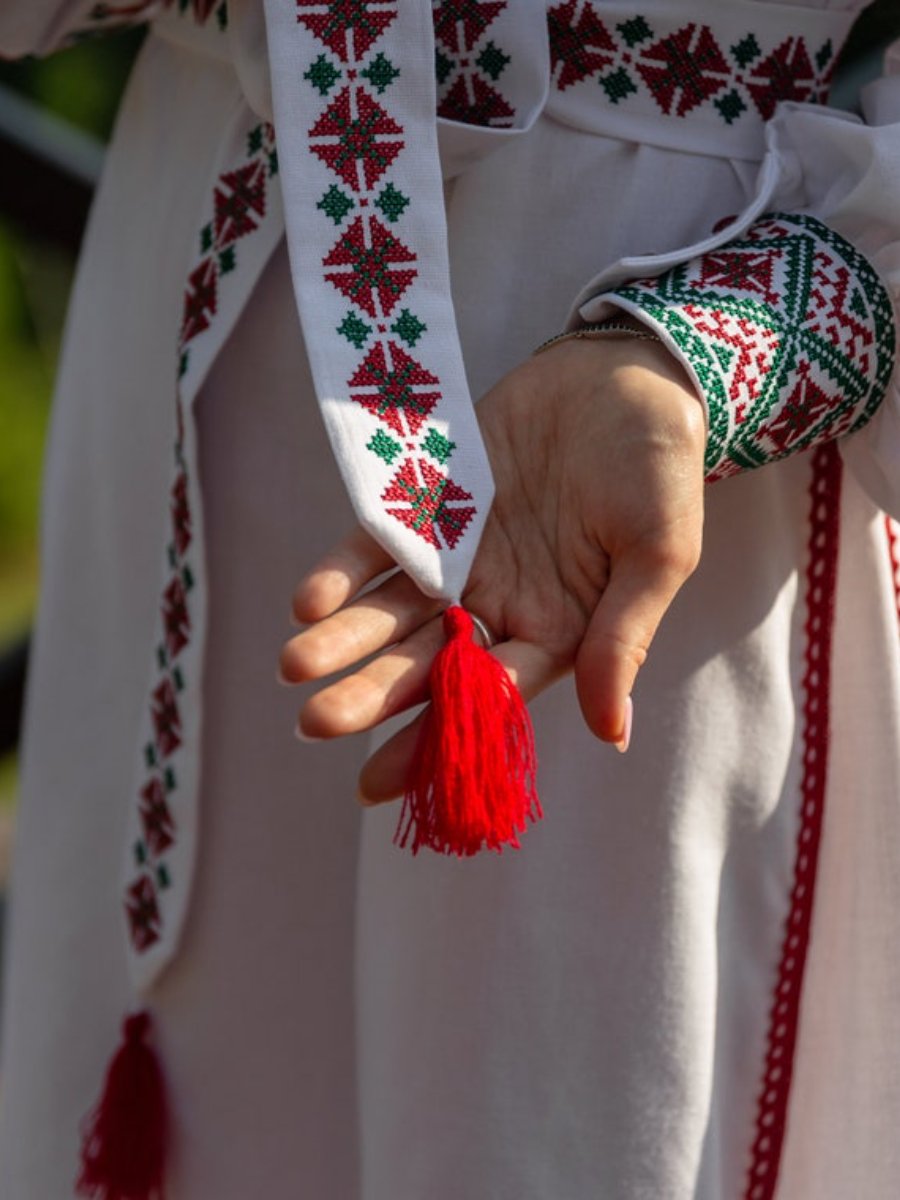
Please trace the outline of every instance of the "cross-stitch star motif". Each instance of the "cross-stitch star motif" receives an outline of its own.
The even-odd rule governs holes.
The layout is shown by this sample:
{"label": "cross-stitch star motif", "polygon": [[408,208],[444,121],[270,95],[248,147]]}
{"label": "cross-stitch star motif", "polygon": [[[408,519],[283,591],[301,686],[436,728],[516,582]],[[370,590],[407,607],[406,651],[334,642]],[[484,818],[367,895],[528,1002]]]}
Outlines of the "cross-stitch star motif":
{"label": "cross-stitch star motif", "polygon": [[[181,665],[195,630],[191,612],[194,569],[191,559],[193,535],[189,472],[185,450],[186,421],[181,391],[176,393],[175,475],[170,494],[170,533],[166,555],[169,574],[163,586],[159,608],[159,641],[156,654],[158,675],[152,687],[148,705],[151,740],[143,747],[147,778],[137,789],[136,806],[142,835],[133,847],[135,874],[125,887],[124,903],[133,950],[141,954],[164,938],[166,923],[165,903],[159,890],[168,887],[173,877],[167,860],[178,841],[179,829],[174,809],[178,790],[175,766],[183,743],[182,694],[187,682]],[[278,167],[272,126],[263,123],[249,130],[245,160],[220,174],[211,192],[210,218],[199,233],[199,262],[188,272],[178,353],[178,374],[182,380],[190,367],[190,345],[214,324],[218,311],[219,292],[240,265],[238,245],[259,228],[267,213],[267,193]]]}
{"label": "cross-stitch star motif", "polygon": [[682,119],[701,108],[726,125],[759,117],[768,120],[781,100],[824,102],[836,56],[830,39],[811,44],[803,35],[789,36],[777,42],[767,42],[762,32],[750,30],[724,45],[711,26],[655,11],[620,21],[602,16],[603,8],[589,0],[567,0],[552,7],[548,15],[554,87],[562,92],[578,84],[599,84],[611,104],[621,104],[636,113],[662,113]]}
{"label": "cross-stitch star motif", "polygon": [[[346,378],[347,395],[379,425],[360,427],[360,445],[382,463],[390,466],[402,451],[406,456],[400,469],[372,502],[438,550],[456,547],[476,512],[472,494],[449,476],[448,466],[456,445],[426,421],[440,415],[444,388],[437,374],[408,353],[428,331],[415,309],[415,287],[419,275],[417,249],[406,242],[399,228],[412,201],[402,182],[402,157],[407,135],[392,106],[393,87],[402,74],[382,40],[399,10],[387,0],[296,0],[297,21],[315,36],[316,48],[302,76],[323,103],[308,131],[308,148],[336,177],[315,203],[322,217],[338,227],[336,239],[322,259],[323,278],[352,305],[335,328],[339,354],[346,356],[345,345],[360,353]],[[433,17],[439,51],[466,47],[479,55],[483,65],[467,70],[465,87],[480,87],[475,76],[490,69],[498,76],[504,65],[502,52],[482,43],[483,35],[507,2],[467,0],[463,5],[435,5]],[[489,103],[504,105],[498,93]],[[483,111],[478,119],[490,123]]]}
{"label": "cross-stitch star motif", "polygon": [[711,481],[762,464],[809,446],[826,425],[833,436],[851,431],[866,421],[883,396],[893,369],[894,337],[891,301],[877,275],[853,246],[813,217],[772,213],[756,223],[741,239],[653,279],[639,280],[615,290],[615,296],[656,323],[682,352],[701,384],[709,407],[710,427],[705,467]]}
{"label": "cross-stitch star motif", "polygon": [[493,41],[487,38],[490,27],[506,9],[508,0],[434,0],[433,12],[439,116],[462,123],[501,128],[514,124],[515,110],[496,85],[510,62],[510,57]]}

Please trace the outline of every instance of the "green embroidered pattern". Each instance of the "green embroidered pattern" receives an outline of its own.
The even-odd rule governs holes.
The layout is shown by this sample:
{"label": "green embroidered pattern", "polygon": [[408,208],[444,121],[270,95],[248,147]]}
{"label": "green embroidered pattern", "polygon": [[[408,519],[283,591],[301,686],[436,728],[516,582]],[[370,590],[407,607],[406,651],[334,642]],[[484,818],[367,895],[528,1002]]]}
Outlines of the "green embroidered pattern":
{"label": "green embroidered pattern", "polygon": [[868,261],[834,230],[808,215],[770,213],[758,221],[742,237],[653,279],[639,280],[616,289],[609,297],[649,319],[684,354],[708,402],[710,425],[706,459],[707,478],[713,480],[766,463],[859,428],[871,417],[883,397],[894,367],[895,329],[891,299]]}
{"label": "green embroidered pattern", "polygon": [[[175,477],[170,492],[170,534],[166,548],[167,578],[160,599],[160,640],[155,650],[156,675],[148,703],[147,741],[142,750],[147,773],[136,797],[136,813],[141,835],[133,844],[134,874],[125,886],[123,901],[132,948],[141,955],[163,939],[167,914],[159,894],[172,884],[170,855],[180,836],[173,801],[178,788],[176,765],[186,736],[182,716],[186,682],[183,660],[193,637],[192,596],[196,584],[191,560],[194,549],[194,522],[191,505],[188,457],[185,440],[187,416],[180,383],[176,393]],[[179,381],[188,369],[192,343],[216,321],[223,279],[239,267],[238,244],[261,227],[267,215],[270,182],[277,169],[272,126],[264,123],[249,129],[241,162],[218,175],[209,198],[210,219],[200,228],[199,260],[189,273],[184,295],[178,354]]]}
{"label": "green embroidered pattern", "polygon": [[403,309],[394,324],[390,327],[392,332],[396,333],[400,339],[410,347],[414,347],[416,343],[427,330],[427,326],[422,322],[408,309]]}
{"label": "green embroidered pattern", "polygon": [[762,35],[750,31],[728,46],[717,35],[714,25],[691,21],[661,11],[617,21],[591,0],[565,0],[552,6],[548,13],[553,85],[559,92],[581,83],[599,84],[612,104],[628,102],[629,110],[680,117],[705,109],[729,126],[746,116],[768,120],[781,100],[822,102],[825,98],[838,47],[829,39],[816,46],[801,34],[762,44]]}
{"label": "green embroidered pattern", "polygon": [[[397,185],[394,164],[406,147],[406,133],[392,110],[393,90],[400,72],[379,43],[401,9],[395,0],[294,0],[298,23],[315,35],[315,57],[303,77],[324,98],[308,134],[310,152],[321,160],[339,182],[330,185],[316,206],[339,229],[322,260],[323,276],[350,304],[335,332],[360,353],[346,382],[350,400],[372,416],[361,428],[366,449],[392,470],[375,476],[383,509],[436,549],[453,549],[476,514],[472,495],[448,477],[448,465],[456,446],[436,428],[425,428],[442,398],[440,379],[410,353],[427,335],[427,324],[415,311],[420,263],[414,246],[408,244],[410,198]],[[493,43],[483,43],[482,34],[506,6],[506,0],[463,0],[433,7],[436,38],[443,51],[436,62],[439,74],[445,62],[449,89],[464,85],[473,70],[480,81],[502,74],[510,59]],[[453,53],[463,42],[479,59],[462,69]],[[475,101],[487,102],[483,91]]]}

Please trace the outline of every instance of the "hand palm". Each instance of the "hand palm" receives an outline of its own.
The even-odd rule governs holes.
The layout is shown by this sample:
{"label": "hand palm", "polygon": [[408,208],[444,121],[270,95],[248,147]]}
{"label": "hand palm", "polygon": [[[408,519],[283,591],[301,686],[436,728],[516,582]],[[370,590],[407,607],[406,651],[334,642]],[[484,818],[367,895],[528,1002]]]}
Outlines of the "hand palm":
{"label": "hand palm", "polygon": [[[622,735],[626,700],[661,616],[698,559],[702,521],[703,422],[700,407],[671,357],[658,344],[629,341],[561,344],[507,375],[482,401],[477,411],[495,476],[496,495],[463,601],[501,640],[494,651],[529,699],[575,666],[579,696],[588,725],[599,736],[614,741]],[[377,658],[313,696],[301,712],[301,726],[307,735],[330,737],[365,729],[427,698],[427,669],[441,641],[440,603],[423,596],[407,577],[398,573],[364,596],[345,604],[360,588],[393,564],[371,538],[358,529],[307,576],[295,596],[296,617],[314,625],[285,645],[281,672],[288,683],[319,679],[380,651]],[[361,777],[362,794],[373,802],[398,794],[415,734],[405,729],[370,759]]]}

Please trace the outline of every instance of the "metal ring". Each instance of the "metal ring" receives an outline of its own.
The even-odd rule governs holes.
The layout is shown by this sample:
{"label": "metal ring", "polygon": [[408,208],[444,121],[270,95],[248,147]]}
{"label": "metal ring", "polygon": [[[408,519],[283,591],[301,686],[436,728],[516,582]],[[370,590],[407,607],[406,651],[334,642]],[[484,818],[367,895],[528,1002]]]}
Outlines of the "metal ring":
{"label": "metal ring", "polygon": [[465,609],[481,637],[485,649],[490,650],[497,642],[487,624],[470,610]]}

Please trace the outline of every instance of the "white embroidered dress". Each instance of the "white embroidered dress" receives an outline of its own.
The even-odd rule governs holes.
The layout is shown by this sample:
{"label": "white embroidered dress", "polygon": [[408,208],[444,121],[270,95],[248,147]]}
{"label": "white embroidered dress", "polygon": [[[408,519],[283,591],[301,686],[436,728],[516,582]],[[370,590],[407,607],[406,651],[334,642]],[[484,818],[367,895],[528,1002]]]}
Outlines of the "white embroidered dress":
{"label": "white embroidered dress", "polygon": [[[89,230],[69,323],[47,468],[43,593],[32,671],[3,1023],[1,1200],[73,1196],[80,1116],[91,1106],[123,1012],[139,1000],[153,1010],[177,1128],[169,1200],[241,1200],[259,1194],[339,1200],[833,1200],[889,1198],[898,1175],[900,966],[893,916],[900,905],[900,541],[881,509],[900,517],[900,398],[893,384],[893,303],[900,284],[900,87],[887,77],[867,97],[869,125],[795,101],[818,101],[857,4],[480,1],[433,6],[447,237],[436,214],[428,3],[240,2],[175,4],[157,17],[127,93]],[[273,682],[294,580],[352,521],[319,411],[310,360],[332,441],[365,467],[350,491],[381,499],[386,526],[443,553],[475,536],[490,486],[444,395],[478,395],[568,320],[597,318],[619,306],[652,323],[695,375],[711,413],[704,559],[668,614],[638,683],[633,748],[622,758],[587,735],[568,683],[534,704],[544,819],[518,852],[463,861],[404,855],[392,845],[395,811],[357,812],[352,788],[363,744],[298,745],[290,736],[297,700]],[[3,52],[37,52],[116,8],[45,2],[7,6],[0,19]],[[361,116],[374,152],[326,150]]]}

